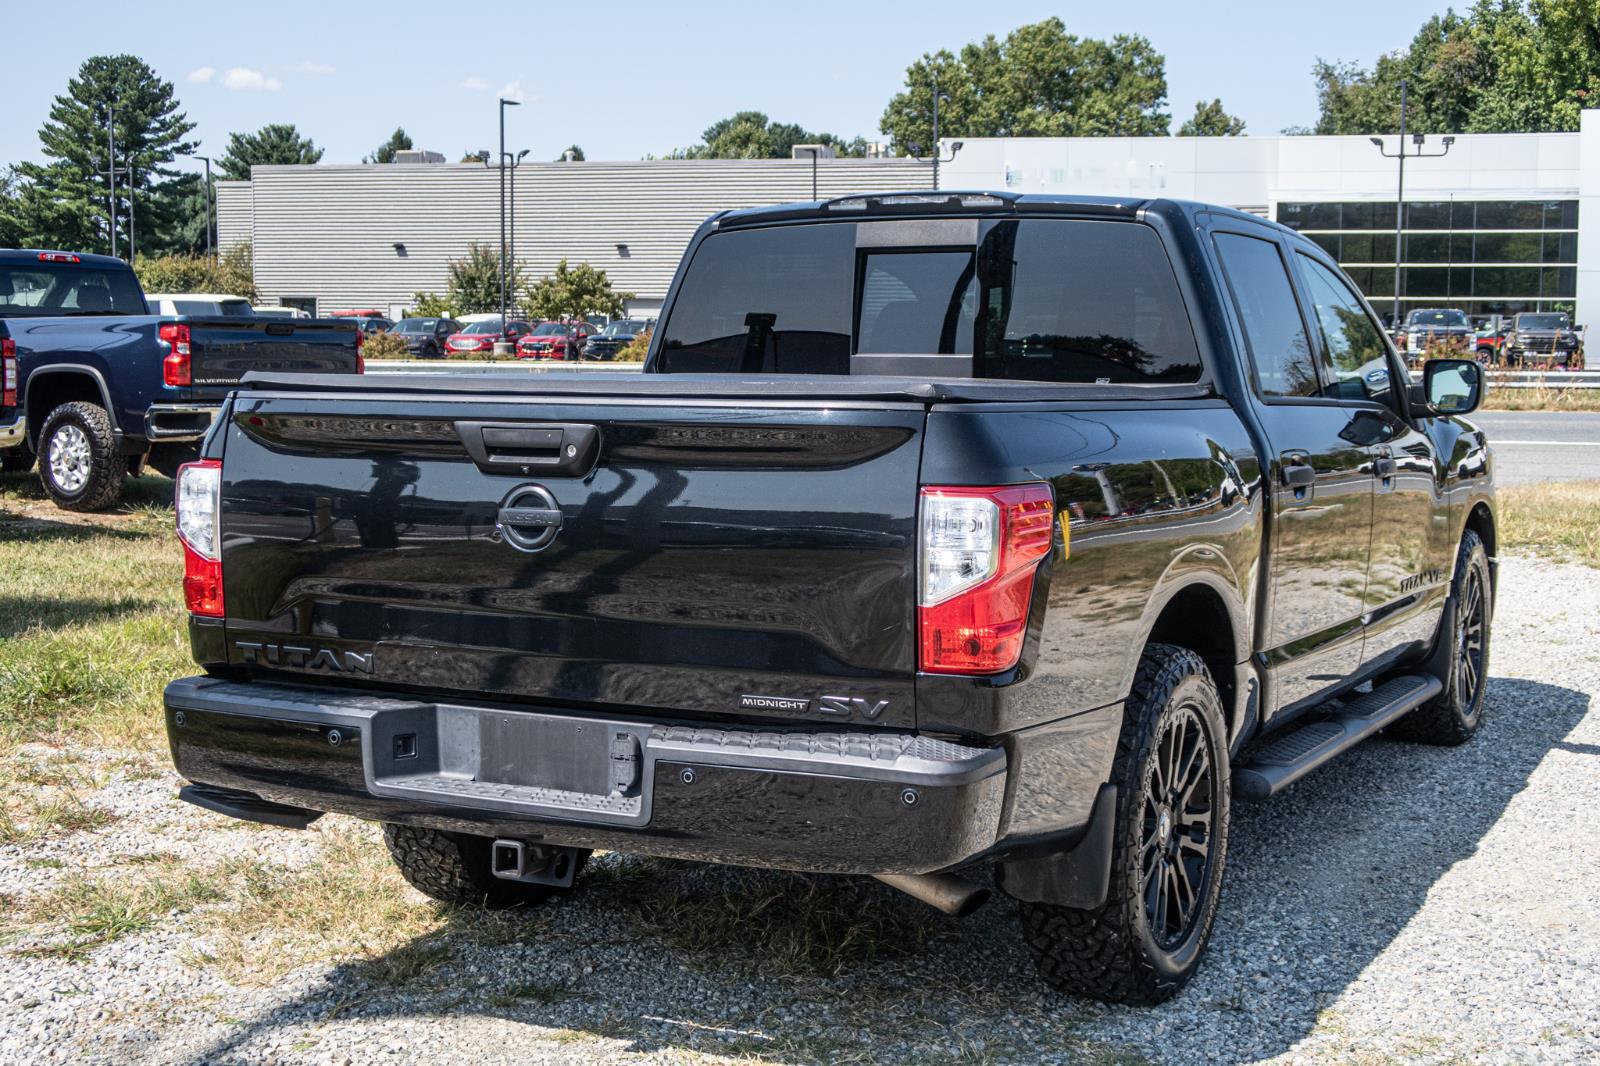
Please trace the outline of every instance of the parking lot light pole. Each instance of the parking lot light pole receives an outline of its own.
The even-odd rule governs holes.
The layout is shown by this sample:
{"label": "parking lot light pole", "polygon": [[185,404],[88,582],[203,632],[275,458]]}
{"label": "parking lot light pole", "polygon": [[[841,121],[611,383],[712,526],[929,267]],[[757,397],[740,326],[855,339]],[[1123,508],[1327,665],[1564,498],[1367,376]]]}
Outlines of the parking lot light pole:
{"label": "parking lot light pole", "polygon": [[509,242],[511,259],[514,263],[516,253],[515,234],[515,170],[521,165],[523,160],[529,153],[531,149],[523,149],[510,160],[509,189]]}
{"label": "parking lot light pole", "polygon": [[505,131],[505,107],[510,106],[520,106],[518,101],[499,98],[499,154],[500,234],[500,315],[502,326],[502,340],[504,340],[507,312],[506,292],[507,284],[507,205]]}
{"label": "parking lot light pole", "polygon": [[211,173],[211,158],[206,156],[194,155],[189,157],[204,162],[205,166],[206,239],[207,257],[211,258],[214,254],[213,231],[214,212],[212,198],[213,187]]}
{"label": "parking lot light pole", "polygon": [[1393,297],[1392,328],[1398,332],[1401,328],[1401,274],[1403,231],[1404,164],[1408,154],[1418,158],[1437,158],[1447,155],[1455,139],[1452,135],[1442,138],[1443,150],[1438,152],[1424,152],[1425,134],[1419,133],[1411,135],[1415,151],[1407,152],[1406,118],[1408,90],[1407,80],[1402,80],[1400,84],[1401,92],[1399,122],[1399,138],[1396,153],[1388,153],[1380,136],[1369,138],[1384,158],[1397,158],[1398,166],[1395,235],[1396,241]]}

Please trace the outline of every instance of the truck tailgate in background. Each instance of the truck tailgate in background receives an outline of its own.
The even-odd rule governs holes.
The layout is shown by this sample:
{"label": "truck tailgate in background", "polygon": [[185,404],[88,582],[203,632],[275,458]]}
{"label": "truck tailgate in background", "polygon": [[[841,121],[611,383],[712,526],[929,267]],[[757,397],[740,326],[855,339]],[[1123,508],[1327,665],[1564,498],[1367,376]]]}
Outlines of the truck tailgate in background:
{"label": "truck tailgate in background", "polygon": [[195,397],[223,397],[247,372],[356,373],[358,356],[357,329],[353,323],[293,319],[189,316],[175,320],[188,326],[191,346],[191,375]]}
{"label": "truck tailgate in background", "polygon": [[[441,693],[671,712],[906,727],[914,725],[916,512],[923,404],[903,403],[518,399],[495,396],[424,400],[405,396],[245,392],[238,397],[226,432],[221,514],[229,660],[284,671]],[[598,435],[597,459],[557,474],[567,443],[583,448],[591,426]],[[523,550],[539,540],[549,511],[559,511],[560,527],[544,548]],[[506,538],[496,520],[508,505],[525,525]]]}

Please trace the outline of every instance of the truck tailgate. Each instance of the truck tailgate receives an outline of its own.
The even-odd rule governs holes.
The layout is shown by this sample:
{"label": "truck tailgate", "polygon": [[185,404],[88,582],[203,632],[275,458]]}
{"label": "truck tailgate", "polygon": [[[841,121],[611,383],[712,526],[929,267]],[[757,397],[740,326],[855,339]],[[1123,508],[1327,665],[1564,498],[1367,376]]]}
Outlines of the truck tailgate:
{"label": "truck tailgate", "polygon": [[[916,512],[924,405],[918,402],[654,398],[619,387],[615,397],[279,392],[241,392],[225,432],[222,518],[226,629],[230,661],[300,674],[347,675],[364,684],[565,705],[906,727],[914,725]],[[597,436],[592,462],[582,453]]]}
{"label": "truck tailgate", "polygon": [[222,398],[247,372],[356,373],[358,359],[357,330],[353,323],[294,319],[186,316],[175,320],[188,326],[190,333],[193,394],[196,398]]}

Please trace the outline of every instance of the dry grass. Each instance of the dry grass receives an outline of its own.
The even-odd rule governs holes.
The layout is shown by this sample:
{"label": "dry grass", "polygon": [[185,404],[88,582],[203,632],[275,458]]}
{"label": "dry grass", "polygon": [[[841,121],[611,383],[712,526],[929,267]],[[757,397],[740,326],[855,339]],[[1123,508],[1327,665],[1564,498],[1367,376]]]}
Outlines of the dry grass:
{"label": "dry grass", "polygon": [[1482,406],[1486,410],[1517,411],[1600,411],[1600,388],[1577,388],[1557,389],[1541,386],[1530,388],[1496,388],[1491,385]]}
{"label": "dry grass", "polygon": [[1600,481],[1509,486],[1499,491],[1499,549],[1525,549],[1553,558],[1584,563],[1592,567],[1600,567]]}
{"label": "dry grass", "polygon": [[182,867],[169,859],[152,864],[159,868],[148,876],[74,877],[58,890],[33,900],[25,911],[29,919],[60,939],[28,949],[29,953],[79,958],[94,948],[150,929],[163,918],[175,912],[185,912],[223,897],[214,879],[201,873],[185,873]]}

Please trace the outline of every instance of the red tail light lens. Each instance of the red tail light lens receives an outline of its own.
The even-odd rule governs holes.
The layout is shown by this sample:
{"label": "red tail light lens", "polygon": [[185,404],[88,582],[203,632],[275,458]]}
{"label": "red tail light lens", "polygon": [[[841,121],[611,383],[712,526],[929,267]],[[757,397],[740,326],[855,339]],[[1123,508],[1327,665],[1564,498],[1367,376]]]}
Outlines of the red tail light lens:
{"label": "red tail light lens", "polygon": [[1047,484],[996,487],[924,487],[920,500],[921,562],[918,617],[921,670],[934,673],[993,674],[1013,668],[1020,658],[1038,562],[1048,554],[1052,545],[1053,501]]}
{"label": "red tail light lens", "polygon": [[163,379],[166,386],[185,387],[192,385],[191,352],[191,337],[189,325],[180,323],[164,323],[158,329],[159,339],[169,346],[169,352],[163,361]]}
{"label": "red tail light lens", "polygon": [[202,460],[180,466],[176,485],[175,504],[177,530],[184,552],[185,567],[183,585],[187,609],[194,614],[215,617],[224,616],[222,568],[220,557],[220,461]]}
{"label": "red tail light lens", "polygon": [[19,368],[14,339],[0,339],[0,407],[15,407],[18,403],[19,381]]}

